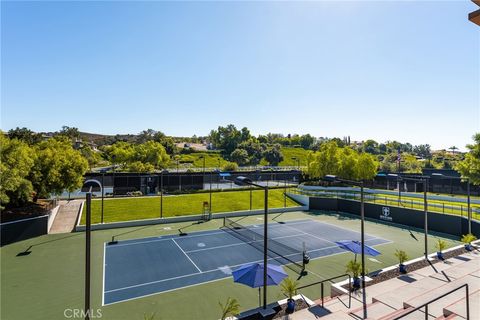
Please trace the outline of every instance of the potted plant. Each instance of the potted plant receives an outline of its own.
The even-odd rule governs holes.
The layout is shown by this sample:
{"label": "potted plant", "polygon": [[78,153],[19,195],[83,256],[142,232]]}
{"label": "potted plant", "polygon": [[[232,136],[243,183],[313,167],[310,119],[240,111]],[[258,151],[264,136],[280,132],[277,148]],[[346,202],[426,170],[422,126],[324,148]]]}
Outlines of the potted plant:
{"label": "potted plant", "polygon": [[399,272],[403,274],[407,273],[406,267],[403,263],[408,260],[408,257],[405,251],[403,250],[399,250],[397,249],[395,253],[395,255],[397,258],[399,262]]}
{"label": "potted plant", "polygon": [[359,289],[360,287],[360,280],[359,276],[361,271],[361,267],[360,263],[355,261],[356,260],[351,260],[347,263],[346,267],[346,271],[347,273],[351,273],[353,277],[353,288],[355,289]]}
{"label": "potted plant", "polygon": [[472,247],[471,242],[476,240],[477,238],[473,234],[469,233],[470,234],[463,235],[461,239],[461,240],[465,245],[465,249],[468,251],[472,251],[473,249],[473,245]]}
{"label": "potted plant", "polygon": [[437,252],[437,258],[440,260],[444,260],[443,253],[443,249],[444,251],[447,247],[447,245],[446,241],[442,240],[443,239],[438,239],[435,247],[436,247],[438,251]]}
{"label": "potted plant", "polygon": [[284,279],[280,285],[281,289],[282,292],[288,297],[287,304],[286,312],[288,313],[292,313],[295,309],[295,301],[292,297],[297,294],[297,289],[299,285],[299,282],[294,280],[289,277],[288,277]]}
{"label": "potted plant", "polygon": [[228,318],[226,317],[233,316],[237,316],[240,312],[240,306],[237,300],[233,298],[229,297],[228,297],[225,303],[226,304],[222,304],[220,301],[219,305],[222,311],[221,316],[221,320],[224,320]]}

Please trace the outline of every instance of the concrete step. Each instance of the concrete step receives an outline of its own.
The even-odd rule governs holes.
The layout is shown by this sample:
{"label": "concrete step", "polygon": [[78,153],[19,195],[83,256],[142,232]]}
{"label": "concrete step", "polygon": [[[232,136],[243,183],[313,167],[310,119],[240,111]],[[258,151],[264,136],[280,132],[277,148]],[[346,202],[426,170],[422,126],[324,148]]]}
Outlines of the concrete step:
{"label": "concrete step", "polygon": [[[453,316],[458,315],[459,319],[460,317],[466,320],[466,308],[465,299],[463,298],[455,302],[450,305],[446,306],[443,310],[443,314],[447,317],[453,315]],[[476,320],[480,319],[480,290],[470,294],[469,304],[470,302],[470,317],[472,320]]]}
{"label": "concrete step", "polygon": [[[347,313],[343,311],[337,311],[321,317],[317,318],[323,320],[356,320]],[[297,318],[300,320],[304,320],[304,318]],[[295,320],[297,319],[296,317]]]}
{"label": "concrete step", "polygon": [[[374,303],[367,305],[367,313],[368,319],[378,319],[395,311],[397,310],[387,305],[380,302],[374,302]],[[357,318],[362,319],[363,319],[363,306],[362,306],[351,311],[350,314]]]}
{"label": "concrete step", "polygon": [[[426,303],[464,284],[468,283],[470,292],[474,292],[480,290],[480,283],[479,279],[470,275],[468,275],[461,278],[424,292],[423,294],[413,297],[404,302],[404,308],[412,307],[416,307]],[[429,313],[435,317],[439,317],[444,314],[443,310],[445,306],[447,306],[461,299],[465,296],[465,290],[463,289],[452,293],[428,305]]]}
{"label": "concrete step", "polygon": [[404,302],[422,294],[427,291],[429,291],[445,284],[446,282],[441,280],[430,277],[428,277],[418,280],[389,292],[376,296],[372,297],[373,302],[379,301],[396,309],[400,309],[404,308]]}

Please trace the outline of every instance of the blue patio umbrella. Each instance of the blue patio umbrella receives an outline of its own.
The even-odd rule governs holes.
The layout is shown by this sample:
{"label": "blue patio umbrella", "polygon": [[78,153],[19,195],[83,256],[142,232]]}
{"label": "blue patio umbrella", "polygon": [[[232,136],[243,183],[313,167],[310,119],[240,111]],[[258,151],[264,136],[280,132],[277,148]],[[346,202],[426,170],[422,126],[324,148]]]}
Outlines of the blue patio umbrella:
{"label": "blue patio umbrella", "polygon": [[[361,242],[360,241],[350,240],[343,240],[341,241],[335,241],[336,244],[343,249],[354,253],[355,255],[355,259],[356,261],[356,256],[357,254],[361,254],[362,248]],[[380,252],[373,248],[369,246],[365,245],[364,247],[365,251],[365,254],[372,256],[376,256],[381,254]]]}
{"label": "blue patio umbrella", "polygon": [[[264,263],[253,263],[251,264],[247,264],[240,267],[236,270],[232,272],[234,282],[240,283],[244,284],[253,288],[259,288],[259,301],[260,299],[260,289],[264,283],[263,279],[264,271]],[[282,280],[289,275],[285,272],[281,266],[271,264],[267,264],[267,281],[266,285],[278,285]]]}

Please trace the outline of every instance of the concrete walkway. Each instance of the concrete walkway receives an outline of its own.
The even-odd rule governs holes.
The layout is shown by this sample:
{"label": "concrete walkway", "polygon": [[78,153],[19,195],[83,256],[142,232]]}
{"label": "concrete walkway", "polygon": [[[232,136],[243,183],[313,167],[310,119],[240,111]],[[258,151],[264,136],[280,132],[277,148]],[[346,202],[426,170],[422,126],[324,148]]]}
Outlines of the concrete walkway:
{"label": "concrete walkway", "polygon": [[[469,286],[470,320],[480,320],[480,253],[476,251],[449,259],[442,263],[435,263],[433,268],[429,266],[409,273],[368,287],[367,294],[368,319],[385,320],[391,320],[460,286],[465,284]],[[361,295],[358,293],[352,297],[352,307],[348,308],[345,295],[330,299],[326,302],[324,308],[320,307],[318,301],[309,308],[298,311],[289,316],[288,320],[307,320],[311,319],[334,320],[340,319],[357,320],[363,318],[363,312]],[[429,305],[428,314],[428,319],[466,319],[465,290],[463,289],[452,293]],[[424,308],[405,317],[405,319],[425,319]]]}
{"label": "concrete walkway", "polygon": [[75,226],[80,210],[83,200],[73,200],[69,201],[61,201],[59,210],[54,221],[49,233],[51,234],[64,233],[68,233],[72,232]]}

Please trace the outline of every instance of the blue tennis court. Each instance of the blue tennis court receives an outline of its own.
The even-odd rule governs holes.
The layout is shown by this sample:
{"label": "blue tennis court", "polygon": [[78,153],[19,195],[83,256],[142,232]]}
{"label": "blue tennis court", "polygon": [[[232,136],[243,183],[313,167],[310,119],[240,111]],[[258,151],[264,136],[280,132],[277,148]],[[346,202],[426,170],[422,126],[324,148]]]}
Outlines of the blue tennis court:
{"label": "blue tennis court", "polygon": [[[247,263],[263,261],[263,254],[260,250],[252,246],[253,242],[263,242],[263,240],[249,242],[240,240],[228,229],[215,230],[191,233],[185,236],[175,235],[120,241],[116,244],[105,244],[104,259],[104,281],[103,304],[105,305],[133,299],[230,277],[232,270],[239,266]],[[295,220],[282,223],[270,223],[268,238],[295,249],[299,252],[305,247],[311,259],[343,252],[334,242],[341,240],[360,240],[360,233],[333,225],[313,220]],[[391,241],[366,234],[366,245],[373,246],[386,243]],[[261,236],[263,232],[263,221],[259,225],[247,225],[247,229],[256,232]],[[272,256],[268,263],[284,264],[281,259],[276,259]],[[296,261],[301,260],[301,255],[290,257]]]}

